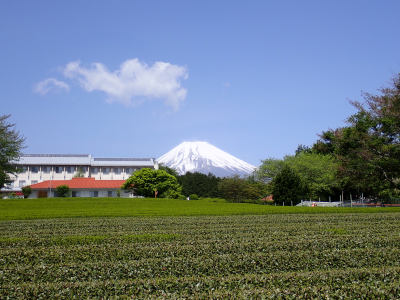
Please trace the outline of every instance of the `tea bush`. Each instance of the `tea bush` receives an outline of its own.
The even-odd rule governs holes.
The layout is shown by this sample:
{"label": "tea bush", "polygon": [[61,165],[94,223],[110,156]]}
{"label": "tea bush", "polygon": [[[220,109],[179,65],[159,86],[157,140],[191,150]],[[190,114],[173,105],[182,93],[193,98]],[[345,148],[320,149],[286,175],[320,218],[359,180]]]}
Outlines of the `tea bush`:
{"label": "tea bush", "polygon": [[400,292],[400,214],[387,212],[370,214],[288,214],[178,217],[98,218],[53,219],[0,221],[0,299],[36,298],[45,299],[63,298],[96,299],[136,298],[211,299],[275,298],[282,299],[314,298],[325,299],[359,298],[366,299],[397,299]]}

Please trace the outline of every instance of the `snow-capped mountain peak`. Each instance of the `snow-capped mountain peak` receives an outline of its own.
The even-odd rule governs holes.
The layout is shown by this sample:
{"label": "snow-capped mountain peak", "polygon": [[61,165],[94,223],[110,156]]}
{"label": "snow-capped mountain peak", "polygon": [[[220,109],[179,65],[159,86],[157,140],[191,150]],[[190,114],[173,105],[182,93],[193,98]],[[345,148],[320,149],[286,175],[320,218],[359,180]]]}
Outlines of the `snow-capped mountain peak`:
{"label": "snow-capped mountain peak", "polygon": [[240,175],[249,174],[255,169],[255,167],[233,156],[206,142],[184,142],[179,145],[158,159],[158,162],[175,169],[181,174],[184,174],[189,171],[192,172],[200,172],[206,174],[210,172],[217,176],[228,176],[235,173]]}

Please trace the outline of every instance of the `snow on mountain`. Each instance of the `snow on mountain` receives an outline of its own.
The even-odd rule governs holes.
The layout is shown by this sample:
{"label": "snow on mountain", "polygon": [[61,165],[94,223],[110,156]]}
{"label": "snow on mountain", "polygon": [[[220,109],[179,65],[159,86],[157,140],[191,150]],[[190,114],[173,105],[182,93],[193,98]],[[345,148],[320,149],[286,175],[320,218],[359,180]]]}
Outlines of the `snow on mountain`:
{"label": "snow on mountain", "polygon": [[157,161],[167,166],[175,169],[182,175],[189,171],[192,172],[198,172],[206,174],[210,172],[217,176],[222,177],[228,176],[234,174],[244,175],[245,174],[250,174],[255,168],[255,167],[229,154],[206,142],[183,142],[183,143],[174,148],[170,151],[162,156]]}

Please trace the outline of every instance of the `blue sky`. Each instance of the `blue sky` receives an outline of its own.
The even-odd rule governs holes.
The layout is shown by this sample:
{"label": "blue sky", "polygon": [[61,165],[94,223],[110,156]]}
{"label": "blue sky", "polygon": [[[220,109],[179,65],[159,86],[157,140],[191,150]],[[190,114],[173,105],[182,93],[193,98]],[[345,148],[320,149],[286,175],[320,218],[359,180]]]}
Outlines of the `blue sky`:
{"label": "blue sky", "polygon": [[317,140],[317,133],[344,125],[343,120],[356,111],[348,104],[348,99],[361,100],[361,91],[376,93],[378,88],[385,85],[393,75],[400,72],[399,1],[149,1],[0,1],[0,115],[11,114],[11,120],[26,138],[26,153],[53,153],[92,154],[98,157],[159,157],[184,141],[205,141],[251,164],[259,165],[260,159],[294,153],[298,144],[310,145]]}

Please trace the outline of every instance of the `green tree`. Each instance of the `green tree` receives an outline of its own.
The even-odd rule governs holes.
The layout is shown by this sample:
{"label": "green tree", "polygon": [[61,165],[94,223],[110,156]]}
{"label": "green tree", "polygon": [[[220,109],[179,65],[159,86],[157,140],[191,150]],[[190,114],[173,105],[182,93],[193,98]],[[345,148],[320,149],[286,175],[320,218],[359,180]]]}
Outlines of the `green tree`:
{"label": "green tree", "polygon": [[223,178],[219,184],[218,183],[218,188],[222,195],[226,200],[231,201],[238,203],[243,201],[244,199],[244,192],[243,192],[245,185],[245,179],[236,174],[232,175],[233,176]]}
{"label": "green tree", "polygon": [[171,175],[177,178],[179,177],[179,174],[177,170],[173,168],[171,168],[162,164],[159,165],[159,170],[162,170]]}
{"label": "green tree", "polygon": [[251,200],[255,203],[263,197],[265,193],[264,186],[265,184],[259,182],[255,182],[253,183],[249,181],[245,181],[245,183],[243,187],[243,197],[247,200]]}
{"label": "green tree", "polygon": [[305,186],[307,186],[310,194],[316,198],[319,197],[324,197],[326,198],[330,195],[334,194],[335,190],[340,190],[341,183],[337,176],[338,168],[339,166],[336,160],[333,156],[328,154],[327,155],[317,154],[308,152],[304,152],[297,155],[290,160],[289,166],[299,175]]}
{"label": "green tree", "polygon": [[22,192],[24,196],[24,198],[28,198],[29,196],[32,192],[32,190],[30,186],[26,186],[22,187]]}
{"label": "green tree", "polygon": [[156,189],[158,191],[159,195],[163,194],[167,197],[176,197],[180,195],[182,189],[178,182],[177,178],[169,174],[163,170],[155,170],[148,168],[144,168],[133,173],[121,187],[122,189],[127,190],[134,191],[139,195],[146,197],[154,197]]}
{"label": "green tree", "polygon": [[15,128],[15,124],[11,124],[6,120],[12,115],[4,115],[0,117],[0,188],[4,187],[12,182],[11,175],[15,176],[22,171],[16,163],[19,159],[20,155],[20,151],[24,148],[24,144],[25,138],[21,136],[19,132]]}
{"label": "green tree", "polygon": [[58,185],[56,189],[58,196],[59,197],[66,197],[70,196],[71,192],[69,186],[67,185],[59,185],[59,187]]}
{"label": "green tree", "polygon": [[192,173],[188,171],[186,174],[178,177],[178,181],[182,186],[182,194],[188,196],[186,195],[195,194],[199,196],[199,197],[216,198],[220,197],[221,195],[218,189],[218,185],[222,178],[217,177],[211,173],[207,175],[197,172]]}
{"label": "green tree", "polygon": [[257,169],[255,174],[258,180],[264,181],[273,180],[277,174],[281,171],[286,164],[285,160],[278,159],[270,157],[264,160],[261,160],[261,166]]}
{"label": "green tree", "polygon": [[307,188],[304,184],[299,175],[292,169],[288,166],[284,166],[282,170],[278,173],[274,179],[272,187],[272,191],[273,197],[274,202],[280,205],[291,205],[291,201],[293,201],[293,205],[300,203],[301,199],[305,198],[307,192]]}
{"label": "green tree", "polygon": [[253,176],[241,177],[237,174],[231,175],[233,176],[223,178],[218,185],[222,197],[229,201],[236,202],[243,202],[246,200],[252,200],[253,203],[265,196],[266,192],[266,184],[262,182],[256,181]]}
{"label": "green tree", "polygon": [[[287,166],[294,170],[301,179],[304,185],[308,186],[310,194],[315,197],[327,197],[333,194],[336,190],[340,190],[341,182],[338,178],[338,173],[339,165],[335,157],[329,154],[319,154],[308,150],[300,150],[302,151],[297,150],[297,155],[286,155],[283,160],[270,158],[261,162],[264,162],[257,171],[257,174],[256,178],[269,178],[273,181],[279,173]],[[302,146],[303,149],[306,147]]]}
{"label": "green tree", "polygon": [[363,93],[364,102],[349,101],[359,111],[347,119],[348,126],[324,132],[320,135],[321,139],[313,147],[316,152],[321,153],[330,153],[336,157],[340,164],[339,170],[341,178],[350,183],[353,187],[358,186],[364,189],[374,189],[377,194],[388,188],[395,189],[400,189],[400,73],[393,78],[389,87],[380,89],[381,95],[374,95],[367,93]]}

